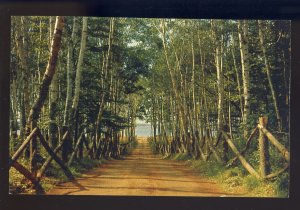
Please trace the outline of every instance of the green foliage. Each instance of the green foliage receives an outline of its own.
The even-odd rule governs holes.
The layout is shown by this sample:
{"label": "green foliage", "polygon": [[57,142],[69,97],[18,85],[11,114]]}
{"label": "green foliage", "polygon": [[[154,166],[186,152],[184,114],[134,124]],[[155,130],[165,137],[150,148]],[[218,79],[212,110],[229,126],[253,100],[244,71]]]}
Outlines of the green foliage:
{"label": "green foliage", "polygon": [[224,167],[222,164],[212,161],[208,161],[206,162],[198,160],[199,161],[193,161],[191,164],[191,166],[197,170],[197,171],[206,176],[211,177],[216,177],[222,173],[223,173],[225,168]]}
{"label": "green foliage", "polygon": [[[218,183],[228,192],[239,194],[242,196],[259,197],[288,197],[289,181],[289,173],[284,173],[279,176],[273,180],[266,181],[258,179],[247,172],[242,166],[238,166],[231,168],[227,168],[223,165],[215,162],[216,161],[212,161],[192,160],[191,158],[185,162],[200,174],[199,175],[207,178]],[[174,154],[173,157],[174,160]]]}
{"label": "green foliage", "polygon": [[227,184],[225,185],[229,187],[229,189],[233,189],[242,185],[243,183],[243,178],[238,176],[231,176],[233,177],[228,177],[228,178],[224,180],[224,183]]}
{"label": "green foliage", "polygon": [[135,147],[136,149],[137,144],[138,146],[138,141],[135,140],[135,139],[131,142],[130,143],[128,147],[127,147],[125,151],[122,155],[126,155],[131,153],[132,152]]}
{"label": "green foliage", "polygon": [[101,121],[101,126],[102,130],[105,126],[111,128],[112,128],[118,131],[130,126],[129,124],[128,126],[127,118],[117,115],[111,111],[107,110],[106,109],[103,113],[103,117]]}
{"label": "green foliage", "polygon": [[[250,73],[249,77],[250,111],[247,122],[243,122],[241,111],[245,100],[243,93],[243,77],[239,35],[237,20],[214,20],[216,38],[212,34],[213,29],[211,20],[203,20],[149,19],[89,17],[87,45],[83,63],[78,114],[78,129],[87,132],[100,136],[105,133],[112,141],[116,141],[112,136],[135,126],[135,118],[145,119],[157,128],[157,142],[152,137],[148,140],[153,151],[158,154],[161,146],[168,144],[162,135],[163,132],[183,135],[199,129],[211,129],[215,134],[218,115],[218,74],[216,69],[217,45],[221,50],[221,60],[223,72],[221,76],[224,80],[224,92],[223,123],[228,124],[229,116],[234,116],[237,120],[230,119],[233,130],[233,140],[239,150],[244,148],[247,137],[243,137],[245,131],[251,132],[256,126],[259,116],[268,116],[268,129],[289,149],[289,136],[276,133],[278,129],[273,97],[271,93],[263,52],[259,41],[258,24],[256,20],[247,20],[249,57]],[[24,106],[25,96],[22,90],[25,84],[29,85],[30,93],[30,106],[38,94],[41,82],[48,60],[54,17],[12,17],[11,62],[11,121],[17,125],[11,126],[11,132],[23,126],[21,122],[26,120],[28,108]],[[266,54],[270,66],[272,83],[274,87],[281,116],[284,132],[289,133],[290,51],[290,22],[279,20],[264,20],[263,25]],[[56,74],[59,80],[56,123],[62,127],[66,106],[68,49],[72,48],[71,90],[74,86],[75,73],[80,47],[82,17],[75,18],[78,28],[72,41],[71,37],[73,29],[73,17],[66,17]],[[244,177],[247,173],[240,166],[228,169],[217,163],[196,161],[192,163],[196,169],[211,177],[222,177],[223,182],[233,187],[243,184],[249,190],[255,191],[262,182],[250,176]],[[83,159],[74,162],[70,169],[76,176],[98,164],[87,159]],[[259,163],[259,156],[257,145],[257,137],[252,142],[246,154],[247,159],[257,170]],[[270,145],[270,160],[273,172],[281,169],[285,162],[274,147]],[[278,185],[278,193],[287,191],[289,184],[289,173],[283,173],[272,184],[262,185],[268,188]],[[39,123],[39,127],[44,134],[49,133],[49,100],[47,100],[43,109]],[[63,180],[64,176],[54,162],[46,172],[46,176]],[[19,49],[16,34],[19,20],[22,20],[22,35],[23,49]],[[23,141],[18,137],[10,140],[10,150],[13,154]],[[192,158],[186,152],[171,155],[174,160],[187,160]],[[20,50],[24,50],[27,63],[27,73],[20,63]],[[39,149],[40,157],[48,155],[43,149]],[[20,179],[13,171],[11,180]],[[181,118],[185,118],[185,125],[180,122]],[[182,132],[183,126],[187,127],[187,132]],[[102,114],[98,123],[98,113]],[[19,186],[27,185],[17,182]],[[234,154],[229,152],[230,159]],[[241,87],[239,92],[238,81]]]}
{"label": "green foliage", "polygon": [[192,157],[190,154],[186,153],[179,153],[175,154],[172,158],[173,160],[180,161],[185,161],[191,159]]}
{"label": "green foliage", "polygon": [[235,176],[244,177],[247,173],[245,169],[243,168],[237,167],[233,167],[235,168],[230,168],[225,171],[223,175],[226,178],[234,177]]}
{"label": "green foliage", "polygon": [[72,162],[70,169],[74,171],[76,177],[76,172],[79,176],[79,174],[89,170],[98,166],[101,164],[101,161],[97,160],[93,160],[88,157],[84,157],[83,159],[79,159],[76,161]]}
{"label": "green foliage", "polygon": [[150,147],[152,151],[154,154],[158,154],[158,150],[157,146],[158,146],[155,142],[153,137],[148,137],[147,140],[150,145]]}
{"label": "green foliage", "polygon": [[245,184],[248,190],[252,190],[259,186],[261,183],[256,177],[249,175],[245,177]]}
{"label": "green foliage", "polygon": [[289,174],[290,173],[286,172],[282,174],[277,177],[276,178],[274,182],[274,184],[276,187],[276,191],[279,197],[288,197],[289,195],[290,178]]}

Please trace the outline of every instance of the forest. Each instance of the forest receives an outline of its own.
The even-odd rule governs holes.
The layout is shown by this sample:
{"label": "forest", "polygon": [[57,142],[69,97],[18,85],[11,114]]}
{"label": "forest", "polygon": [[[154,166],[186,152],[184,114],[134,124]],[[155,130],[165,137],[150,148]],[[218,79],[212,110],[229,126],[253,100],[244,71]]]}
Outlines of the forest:
{"label": "forest", "polygon": [[276,185],[281,191],[281,196],[288,197],[289,183],[289,160],[290,89],[291,23],[287,20],[242,20],[196,19],[120,18],[109,17],[13,16],[11,23],[10,103],[10,188],[13,193],[23,192],[21,188],[31,187],[40,193],[44,193],[48,177],[65,176],[70,180],[75,179],[77,174],[97,166],[100,160],[121,159],[132,151],[139,142],[135,132],[137,118],[151,124],[152,134],[147,141],[153,153],[165,159],[172,159],[192,160],[201,170],[221,170],[231,170],[229,184],[234,185],[242,184],[234,176],[243,177],[252,183],[258,180]]}

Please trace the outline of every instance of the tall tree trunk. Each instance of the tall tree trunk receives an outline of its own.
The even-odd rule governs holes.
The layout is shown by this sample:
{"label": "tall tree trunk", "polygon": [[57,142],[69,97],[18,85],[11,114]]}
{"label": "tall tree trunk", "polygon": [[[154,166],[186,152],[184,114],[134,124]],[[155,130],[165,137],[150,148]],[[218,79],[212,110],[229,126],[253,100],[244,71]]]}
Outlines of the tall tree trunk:
{"label": "tall tree trunk", "polygon": [[[194,115],[193,124],[194,130],[193,135],[194,145],[198,145],[199,143],[200,138],[199,133],[200,132],[199,125],[199,111],[198,107],[196,103],[195,90],[195,58],[194,47],[194,43],[193,45],[194,40],[192,40],[192,46],[191,44],[192,54],[192,80],[191,78],[192,86],[192,94],[193,112],[193,117]],[[198,152],[196,155],[196,158],[198,158]],[[197,147],[193,149],[196,149],[197,151]]]}
{"label": "tall tree trunk", "polygon": [[63,125],[66,126],[67,126],[70,107],[72,102],[72,75],[74,70],[73,59],[74,48],[75,36],[77,32],[76,16],[75,18],[74,16],[73,22],[73,26],[71,38],[69,41],[68,51],[67,56],[67,86],[66,99],[64,115],[64,120]]}
{"label": "tall tree trunk", "polygon": [[[169,62],[169,58],[168,56],[166,43],[165,30],[165,24],[163,19],[161,23],[162,27],[162,39],[164,51],[165,59],[170,77],[171,78],[172,88],[177,104],[179,113],[180,128],[181,128],[183,133],[183,137],[187,137],[187,124],[185,120],[185,116],[184,108],[182,103],[182,99],[177,89],[174,72],[173,71]],[[177,64],[179,63],[178,60],[177,56],[176,55],[177,60]],[[182,145],[185,147],[183,143]],[[186,150],[186,148],[183,149]],[[182,136],[181,137],[182,139]]]}
{"label": "tall tree trunk", "polygon": [[110,27],[108,39],[108,47],[107,51],[103,57],[103,61],[101,69],[102,70],[101,74],[103,75],[101,79],[101,90],[99,91],[100,93],[100,103],[97,117],[96,124],[96,141],[98,141],[98,139],[100,144],[99,135],[100,137],[99,129],[100,121],[101,121],[105,105],[105,98],[107,94],[106,91],[107,86],[108,70],[110,64],[111,54],[111,50],[113,37],[114,27],[114,18],[111,18],[110,21]]}
{"label": "tall tree trunk", "polygon": [[218,41],[217,34],[217,32],[215,20],[212,20],[211,23],[212,29],[212,33],[213,41],[215,49],[215,64],[217,72],[217,78],[218,98],[218,105],[217,109],[218,111],[217,126],[217,130],[220,131],[222,129],[223,125],[223,111],[224,91],[224,84],[223,73],[223,69],[221,65],[222,54],[221,49],[222,42]]}
{"label": "tall tree trunk", "polygon": [[10,95],[11,95],[10,102],[10,126],[9,124],[10,130],[10,151],[8,152],[13,153],[14,153],[14,145],[18,136],[17,129],[18,131],[17,113],[18,113],[17,102],[18,101],[17,96],[17,80],[14,78],[12,78],[12,82],[10,88],[11,88]]}
{"label": "tall tree trunk", "polygon": [[208,123],[207,125],[208,119],[208,110],[206,100],[206,91],[205,86],[206,88],[205,77],[205,63],[204,54],[202,48],[201,38],[200,36],[199,27],[197,32],[198,38],[198,42],[200,58],[200,76],[199,81],[201,82],[199,88],[199,92],[201,95],[202,96],[200,101],[199,102],[199,109],[201,105],[202,107],[202,111],[200,117],[202,114],[203,121],[201,125],[202,129],[203,127],[202,135],[203,137],[204,133],[204,129],[205,131],[208,127]]}
{"label": "tall tree trunk", "polygon": [[276,94],[274,89],[272,80],[271,71],[268,58],[267,56],[265,42],[263,32],[262,20],[258,20],[259,36],[260,44],[263,54],[264,62],[267,74],[267,77],[271,92],[275,111],[277,120],[278,130],[281,131],[282,129],[282,125],[281,118],[278,106]]}
{"label": "tall tree trunk", "polygon": [[39,43],[37,59],[37,63],[38,79],[38,83],[41,84],[41,79],[42,79],[40,66],[41,60],[41,56],[42,46],[41,48],[42,42],[42,19],[40,19],[39,30]]}
{"label": "tall tree trunk", "polygon": [[[74,95],[71,109],[69,113],[68,122],[69,130],[72,132],[70,133],[75,132],[74,135],[76,135],[77,129],[75,128],[76,124],[76,115],[78,110],[78,106],[80,94],[80,87],[82,70],[83,60],[86,47],[87,35],[87,17],[83,17],[82,26],[81,38],[81,42],[78,60],[76,70],[75,84],[74,91]],[[65,141],[64,145],[63,146],[62,154],[64,161],[67,161],[68,154],[70,153],[72,145],[72,143],[71,138],[69,141]],[[74,146],[76,143],[77,138],[74,138]]]}
{"label": "tall tree trunk", "polygon": [[25,133],[26,125],[26,118],[29,113],[30,109],[29,85],[29,80],[30,76],[28,66],[28,59],[26,55],[26,37],[24,36],[28,33],[25,30],[26,25],[24,17],[16,17],[16,42],[17,50],[19,57],[20,61],[21,73],[22,77],[21,82],[23,86],[21,87],[23,92],[22,97],[22,108],[21,113],[22,111],[22,122],[20,132],[21,130],[21,136],[22,138]]}
{"label": "tall tree trunk", "polygon": [[243,85],[244,106],[244,112],[243,110],[244,115],[243,119],[244,129],[244,137],[247,138],[249,130],[248,125],[248,120],[250,111],[249,96],[250,83],[249,76],[249,70],[250,72],[249,65],[248,44],[248,23],[247,19],[242,21],[238,21],[239,41],[240,50],[241,58],[242,71]]}
{"label": "tall tree trunk", "polygon": [[[28,118],[28,125],[31,125],[31,130],[33,130],[36,126],[37,128],[37,121],[38,121],[42,106],[43,106],[47,97],[49,91],[49,87],[51,83],[53,77],[55,73],[56,65],[58,57],[58,55],[61,45],[62,32],[64,24],[64,17],[58,16],[56,17],[55,30],[53,37],[50,54],[47,65],[42,82],[38,98],[37,98],[32,107]],[[30,149],[30,153],[31,171],[35,174],[37,170],[36,162],[37,144],[36,139],[31,140]]]}
{"label": "tall tree trunk", "polygon": [[233,34],[232,35],[232,44],[231,51],[233,60],[234,68],[236,75],[237,84],[239,96],[240,107],[242,119],[243,119],[243,99],[241,86],[240,81],[240,76],[236,62],[235,51],[234,52],[235,46],[235,42]]}
{"label": "tall tree trunk", "polygon": [[[223,70],[222,61],[223,47],[222,49],[223,41],[223,35],[221,35],[221,40],[219,40],[217,31],[216,24],[215,20],[212,20],[211,23],[212,29],[212,33],[213,41],[215,49],[215,64],[217,72],[217,78],[218,98],[218,104],[217,108],[218,112],[217,123],[217,136],[218,138],[220,132],[225,129],[224,128],[223,122],[224,96],[224,83]],[[223,161],[225,162],[228,160],[227,155],[227,145],[225,140],[224,139],[223,146]]]}
{"label": "tall tree trunk", "polygon": [[[57,146],[58,140],[58,127],[56,119],[57,115],[58,107],[57,109],[58,95],[59,91],[58,76],[58,72],[59,68],[57,66],[56,74],[54,74],[51,85],[50,84],[49,101],[49,121],[50,119],[49,128],[49,143],[50,147],[54,148]],[[52,25],[52,23],[53,21],[51,16],[49,21],[50,25],[50,31],[49,29],[50,35],[49,34],[50,39],[49,42],[50,46],[49,48],[51,51],[51,42],[53,34]]]}
{"label": "tall tree trunk", "polygon": [[75,85],[74,96],[69,120],[72,122],[72,120],[75,116],[77,109],[79,101],[80,91],[80,87],[82,68],[84,55],[86,47],[87,35],[87,17],[83,17],[82,33],[81,38],[81,43],[78,61],[76,71]]}
{"label": "tall tree trunk", "polygon": [[58,109],[57,105],[58,99],[58,90],[59,92],[58,85],[58,73],[56,73],[53,77],[52,83],[50,87],[50,103],[49,116],[50,120],[49,127],[49,141],[50,147],[54,148],[57,146],[58,140],[58,126],[56,121]]}

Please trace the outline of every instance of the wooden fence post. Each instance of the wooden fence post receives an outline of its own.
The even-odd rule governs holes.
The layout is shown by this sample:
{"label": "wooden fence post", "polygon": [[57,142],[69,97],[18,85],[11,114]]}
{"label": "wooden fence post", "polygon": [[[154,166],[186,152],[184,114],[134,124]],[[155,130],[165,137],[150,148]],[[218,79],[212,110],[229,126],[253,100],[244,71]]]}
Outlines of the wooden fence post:
{"label": "wooden fence post", "polygon": [[[270,172],[269,153],[269,149],[268,151],[269,144],[263,132],[259,129],[259,146],[260,164],[260,174],[263,178],[267,176]],[[267,123],[268,119],[267,117],[259,117],[259,124],[264,127],[267,127]]]}

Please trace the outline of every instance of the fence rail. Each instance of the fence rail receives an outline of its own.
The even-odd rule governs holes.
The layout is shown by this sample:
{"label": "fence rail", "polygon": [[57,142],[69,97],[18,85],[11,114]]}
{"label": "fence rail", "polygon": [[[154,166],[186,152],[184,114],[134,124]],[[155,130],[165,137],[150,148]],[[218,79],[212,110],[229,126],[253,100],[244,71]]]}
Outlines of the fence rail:
{"label": "fence rail", "polygon": [[[222,163],[228,167],[231,167],[239,161],[244,168],[252,175],[260,179],[270,179],[275,177],[286,171],[289,167],[290,163],[290,153],[288,149],[267,129],[267,117],[260,117],[257,125],[252,131],[249,136],[246,140],[243,149],[239,151],[232,138],[230,134],[227,130],[221,130],[218,136],[214,142],[210,137],[204,136],[198,140],[196,139],[194,143],[192,143],[189,152],[195,157],[200,158],[204,161],[206,161],[210,158],[212,153],[214,158],[217,162]],[[271,145],[275,147],[285,161],[286,162],[282,168],[272,173],[270,167],[269,154],[269,148]],[[257,167],[253,167],[249,162],[245,156],[249,149],[252,142],[254,142],[256,136],[258,136],[258,147],[260,159],[259,160],[259,171],[254,170]],[[173,151],[171,150],[172,146],[176,141],[172,140],[170,141],[164,141],[154,142],[156,151],[161,153],[165,155],[169,155],[173,152],[173,153],[177,153],[177,151]],[[221,152],[217,148],[223,140],[223,144],[227,144],[228,148],[232,151],[234,157],[229,160],[225,161],[222,157],[222,152],[228,153],[227,149]],[[200,155],[195,155],[194,152],[194,151]]]}
{"label": "fence rail", "polygon": [[[40,183],[46,170],[50,164],[53,160],[58,164],[65,175],[70,181],[75,179],[69,167],[74,160],[80,144],[83,143],[87,151],[87,155],[92,159],[99,159],[99,155],[98,157],[94,156],[95,152],[92,146],[91,148],[84,134],[85,133],[81,133],[71,154],[69,159],[66,161],[57,154],[61,151],[63,154],[63,148],[66,144],[67,141],[71,141],[71,135],[69,130],[66,130],[59,144],[55,149],[51,148],[43,135],[38,127],[35,127],[31,132],[26,138],[21,145],[16,151],[9,159],[9,169],[12,167],[16,169],[20,173],[28,180],[32,183],[35,190],[37,194],[41,194],[45,193],[45,191]],[[36,171],[28,170],[25,166],[18,162],[18,160],[22,155],[27,146],[34,140],[41,142],[40,143],[48,154],[49,155],[43,163],[41,167]],[[117,154],[121,155],[125,153],[126,149],[131,146],[132,142],[131,140],[130,142],[117,145]],[[100,145],[95,149],[104,149]],[[64,154],[60,155],[63,157]]]}

